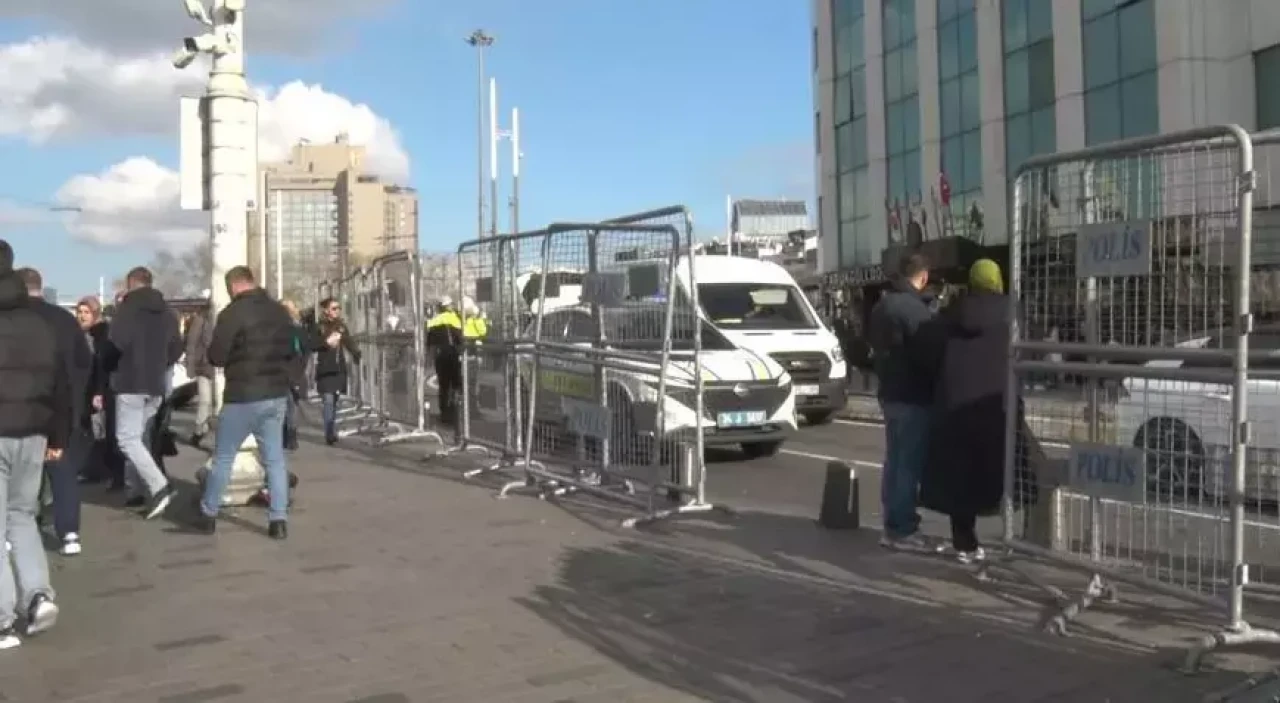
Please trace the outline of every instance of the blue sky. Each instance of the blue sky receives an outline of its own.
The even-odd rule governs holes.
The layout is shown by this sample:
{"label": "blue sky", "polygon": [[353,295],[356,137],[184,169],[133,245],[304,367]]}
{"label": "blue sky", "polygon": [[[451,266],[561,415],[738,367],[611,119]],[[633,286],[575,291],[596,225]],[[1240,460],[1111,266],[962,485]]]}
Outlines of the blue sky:
{"label": "blue sky", "polygon": [[[691,207],[703,237],[723,232],[725,196],[812,198],[812,111],[808,4],[796,1],[745,4],[738,0],[497,0],[457,3],[430,0],[402,0],[381,13],[336,27],[314,55],[299,59],[251,53],[250,77],[255,83],[277,85],[299,79],[369,106],[395,126],[412,160],[412,183],[420,191],[422,249],[446,250],[475,234],[476,54],[462,39],[477,26],[498,38],[488,55],[490,71],[499,81],[502,122],[512,106],[520,107],[524,161],[522,165],[522,224],[529,228],[557,220],[591,220],[678,202]],[[144,154],[173,167],[174,137],[162,137],[96,138],[36,147],[16,138],[0,138],[0,159],[20,167],[3,170],[0,199],[43,203],[72,174],[96,172],[128,156]],[[113,250],[76,242],[57,225],[0,224],[0,234],[18,246],[20,259],[43,268],[47,280],[66,296],[95,290],[99,274],[112,278],[154,252],[132,248]],[[56,29],[29,22],[11,24],[0,36],[7,43]]]}

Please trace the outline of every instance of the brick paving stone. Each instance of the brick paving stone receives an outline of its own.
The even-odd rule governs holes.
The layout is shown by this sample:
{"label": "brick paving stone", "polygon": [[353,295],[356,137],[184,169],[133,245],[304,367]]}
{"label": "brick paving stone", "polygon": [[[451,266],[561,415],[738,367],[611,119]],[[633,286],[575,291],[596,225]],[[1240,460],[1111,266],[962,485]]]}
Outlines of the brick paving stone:
{"label": "brick paving stone", "polygon": [[[424,446],[369,451],[304,444],[292,459],[302,481],[287,543],[265,539],[261,510],[237,510],[211,539],[183,531],[191,487],[167,519],[148,523],[110,505],[85,506],[85,554],[75,560],[51,556],[63,617],[56,629],[0,656],[0,701],[207,703],[307,701],[321,703],[545,703],[739,701],[767,703],[849,701],[1017,701],[1196,700],[1239,679],[1233,670],[1187,679],[1168,670],[1174,653],[1145,645],[1135,615],[1096,618],[1110,629],[1068,640],[1048,638],[1031,629],[1036,613],[1009,591],[981,587],[948,563],[882,553],[863,533],[832,534],[795,519],[763,515],[672,523],[641,532],[615,529],[616,509],[574,498],[557,504],[522,496],[496,501],[490,484],[462,481],[460,461],[418,462]],[[197,458],[188,450],[171,462],[176,476],[193,476]],[[1160,634],[1166,644],[1185,630]]]}

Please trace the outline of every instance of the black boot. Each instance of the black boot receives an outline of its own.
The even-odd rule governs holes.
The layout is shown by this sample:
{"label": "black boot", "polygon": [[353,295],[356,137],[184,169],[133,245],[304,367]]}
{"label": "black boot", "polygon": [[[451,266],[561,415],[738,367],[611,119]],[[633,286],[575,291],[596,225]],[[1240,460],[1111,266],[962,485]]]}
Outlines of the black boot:
{"label": "black boot", "polygon": [[268,526],[268,535],[271,539],[278,540],[282,540],[286,539],[288,535],[287,522],[283,520],[271,520]]}

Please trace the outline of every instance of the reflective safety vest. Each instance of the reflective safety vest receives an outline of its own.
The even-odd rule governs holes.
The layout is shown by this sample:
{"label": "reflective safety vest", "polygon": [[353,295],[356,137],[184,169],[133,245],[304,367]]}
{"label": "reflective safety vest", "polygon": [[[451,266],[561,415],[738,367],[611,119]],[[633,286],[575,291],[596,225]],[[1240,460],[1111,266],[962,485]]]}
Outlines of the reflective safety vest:
{"label": "reflective safety vest", "polygon": [[477,317],[468,317],[463,326],[463,336],[467,339],[484,339],[487,335],[487,323],[483,318]]}
{"label": "reflective safety vest", "polygon": [[459,330],[463,327],[461,319],[457,313],[450,310],[446,310],[431,318],[426,325],[428,330],[433,328],[442,326],[449,327]]}

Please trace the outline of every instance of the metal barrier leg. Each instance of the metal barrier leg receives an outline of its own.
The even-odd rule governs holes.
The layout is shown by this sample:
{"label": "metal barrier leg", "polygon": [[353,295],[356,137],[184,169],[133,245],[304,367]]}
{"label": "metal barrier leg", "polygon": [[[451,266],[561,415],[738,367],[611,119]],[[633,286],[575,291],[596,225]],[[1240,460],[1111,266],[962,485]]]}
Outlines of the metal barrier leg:
{"label": "metal barrier leg", "polygon": [[1189,649],[1183,667],[1183,672],[1189,674],[1198,673],[1204,657],[1210,652],[1227,647],[1236,647],[1257,644],[1280,645],[1280,632],[1266,629],[1256,629],[1246,623],[1242,623],[1237,629],[1227,629],[1215,634],[1207,635]]}

